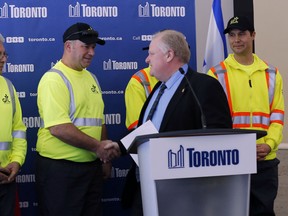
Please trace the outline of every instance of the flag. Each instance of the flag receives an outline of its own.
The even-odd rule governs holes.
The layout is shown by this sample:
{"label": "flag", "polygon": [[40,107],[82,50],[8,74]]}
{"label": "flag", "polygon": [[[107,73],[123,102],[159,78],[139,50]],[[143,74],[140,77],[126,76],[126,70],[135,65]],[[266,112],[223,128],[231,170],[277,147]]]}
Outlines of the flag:
{"label": "flag", "polygon": [[224,29],[224,25],[222,12],[221,5],[221,0],[213,0],[212,8],[210,16],[209,26],[207,36],[206,47],[203,66],[203,73],[207,73],[210,68],[218,64],[222,61],[227,57],[227,48],[226,39],[224,33],[223,34]]}

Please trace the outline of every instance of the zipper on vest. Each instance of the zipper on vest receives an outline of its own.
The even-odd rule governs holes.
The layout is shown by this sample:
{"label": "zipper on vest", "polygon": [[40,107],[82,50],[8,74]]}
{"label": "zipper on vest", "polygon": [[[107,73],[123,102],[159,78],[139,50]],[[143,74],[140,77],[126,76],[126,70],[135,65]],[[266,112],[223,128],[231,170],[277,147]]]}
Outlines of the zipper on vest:
{"label": "zipper on vest", "polygon": [[250,78],[249,80],[249,85],[251,89],[252,87],[252,82]]}

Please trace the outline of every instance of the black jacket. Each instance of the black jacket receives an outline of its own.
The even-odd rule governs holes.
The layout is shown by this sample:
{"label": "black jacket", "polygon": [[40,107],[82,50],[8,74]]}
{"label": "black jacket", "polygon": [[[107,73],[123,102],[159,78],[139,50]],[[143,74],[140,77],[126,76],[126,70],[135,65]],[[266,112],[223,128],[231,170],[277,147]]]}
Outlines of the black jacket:
{"label": "black jacket", "polygon": [[[224,91],[220,83],[214,78],[204,74],[196,72],[189,68],[186,75],[200,103],[206,120],[207,128],[232,128],[232,119],[231,117],[227,99]],[[183,130],[202,129],[201,111],[190,89],[186,79],[184,77],[170,101],[164,115],[159,131],[162,132]],[[155,91],[162,83],[158,82],[151,93],[143,106],[139,119],[139,123],[138,126],[143,123],[143,117],[148,104]],[[157,105],[161,107],[161,103]]]}

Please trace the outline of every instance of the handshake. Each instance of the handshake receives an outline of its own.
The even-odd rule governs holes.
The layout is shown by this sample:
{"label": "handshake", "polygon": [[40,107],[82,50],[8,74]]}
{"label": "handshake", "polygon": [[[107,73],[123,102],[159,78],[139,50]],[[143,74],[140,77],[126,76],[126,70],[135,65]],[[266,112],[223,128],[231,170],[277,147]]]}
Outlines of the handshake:
{"label": "handshake", "polygon": [[97,155],[103,163],[107,163],[112,161],[114,159],[120,156],[121,154],[120,148],[118,143],[110,140],[104,140],[100,142],[100,144],[96,150],[96,153]]}

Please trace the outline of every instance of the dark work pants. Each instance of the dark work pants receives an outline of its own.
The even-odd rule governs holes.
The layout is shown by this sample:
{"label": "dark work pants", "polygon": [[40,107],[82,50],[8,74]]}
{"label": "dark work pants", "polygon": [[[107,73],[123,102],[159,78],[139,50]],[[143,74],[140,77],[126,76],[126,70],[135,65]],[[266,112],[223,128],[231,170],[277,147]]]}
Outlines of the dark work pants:
{"label": "dark work pants", "polygon": [[16,199],[16,183],[14,180],[14,182],[7,184],[0,184],[0,215],[3,216],[13,216],[15,215]]}
{"label": "dark work pants", "polygon": [[130,168],[128,173],[126,177],[126,181],[124,187],[121,199],[121,203],[123,208],[126,209],[130,209],[131,211],[131,216],[143,216],[143,212],[142,201],[141,193],[140,182],[137,181],[136,174],[136,166],[137,166],[133,161],[132,167]]}
{"label": "dark work pants", "polygon": [[54,160],[37,155],[36,172],[36,186],[39,204],[40,216],[102,216],[102,211],[101,204],[103,180],[102,165],[100,161],[81,163],[72,162],[64,160]]}
{"label": "dark work pants", "polygon": [[273,160],[257,162],[257,174],[251,174],[251,182],[250,205],[250,216],[275,216],[274,209],[274,201],[277,195],[278,185],[278,169],[279,159],[273,159]]}
{"label": "dark work pants", "polygon": [[142,203],[141,190],[140,184],[139,182],[135,191],[135,195],[132,205],[131,212],[131,216],[143,216],[143,207]]}

